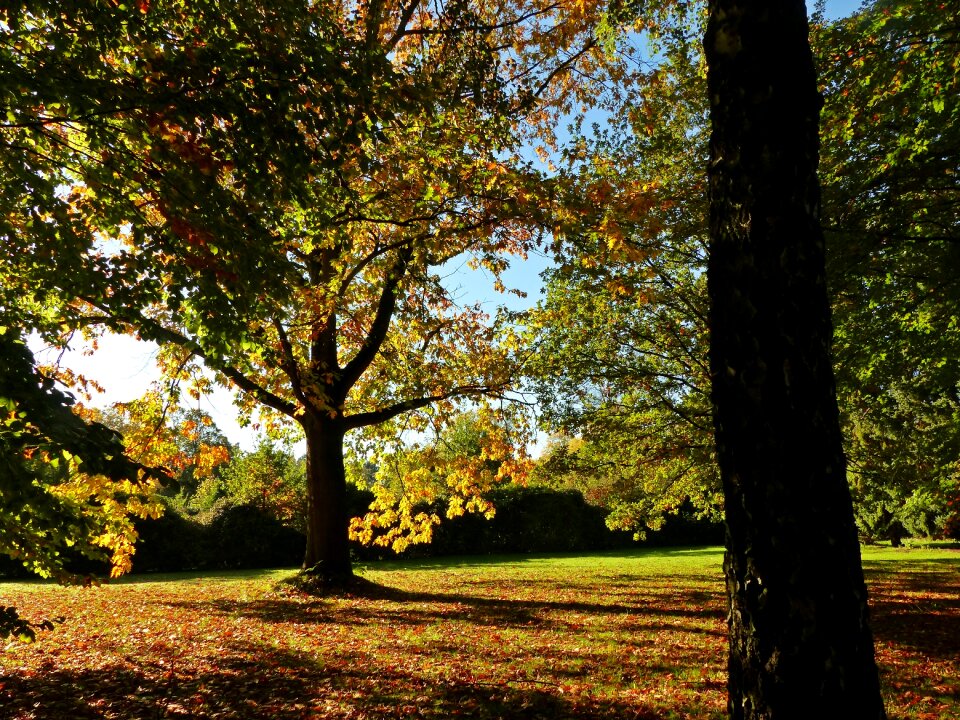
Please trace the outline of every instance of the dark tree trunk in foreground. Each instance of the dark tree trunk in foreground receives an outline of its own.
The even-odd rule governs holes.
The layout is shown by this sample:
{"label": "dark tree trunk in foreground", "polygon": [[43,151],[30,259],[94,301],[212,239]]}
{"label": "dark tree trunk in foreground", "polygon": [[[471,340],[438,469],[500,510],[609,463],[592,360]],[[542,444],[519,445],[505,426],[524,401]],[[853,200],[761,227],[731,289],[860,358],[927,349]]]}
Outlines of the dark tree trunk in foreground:
{"label": "dark tree trunk in foreground", "polygon": [[709,289],[712,381],[717,448],[724,489],[727,530],[726,579],[730,604],[729,713],[734,719],[835,718],[874,720],[885,718],[868,620],[867,597],[846,475],[830,356],[831,322],[825,283],[824,248],[817,177],[819,96],[808,38],[804,0],[711,0],[709,25],[705,39],[712,121]]}
{"label": "dark tree trunk in foreground", "polygon": [[349,518],[347,510],[346,479],[343,455],[344,428],[338,421],[306,416],[302,422],[306,437],[307,541],[303,570],[332,585],[345,585],[352,576],[348,528]]}

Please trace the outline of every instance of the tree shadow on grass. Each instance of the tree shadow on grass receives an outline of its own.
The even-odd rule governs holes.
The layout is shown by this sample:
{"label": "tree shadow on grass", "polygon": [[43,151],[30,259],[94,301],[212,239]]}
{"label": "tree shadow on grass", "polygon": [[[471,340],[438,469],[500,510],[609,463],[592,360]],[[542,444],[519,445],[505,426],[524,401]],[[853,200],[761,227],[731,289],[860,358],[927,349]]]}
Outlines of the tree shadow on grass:
{"label": "tree shadow on grass", "polygon": [[[257,600],[164,601],[164,605],[199,613],[212,613],[233,617],[244,617],[273,623],[294,622],[305,624],[361,624],[388,622],[398,626],[432,625],[438,622],[456,620],[469,622],[476,625],[509,628],[537,626],[542,629],[565,629],[566,625],[559,613],[573,613],[612,617],[632,616],[658,619],[662,627],[674,626],[683,621],[717,621],[725,617],[725,607],[719,595],[696,590],[673,592],[668,600],[651,594],[649,602],[621,603],[596,603],[559,600],[553,601],[500,598],[441,592],[414,592],[372,585],[353,597],[362,601],[338,606],[322,598],[304,602],[302,598],[277,597]],[[719,635],[719,632],[693,624],[681,628],[685,631]]]}
{"label": "tree shadow on grass", "polygon": [[278,571],[288,570],[292,576],[298,569],[294,567],[284,568],[221,569],[189,570],[170,572],[133,572],[120,577],[108,579],[109,584],[118,586],[129,585],[141,585],[166,584],[171,582],[188,583],[206,583],[212,580],[235,581],[242,581],[268,579],[276,575]]}
{"label": "tree shadow on grass", "polygon": [[880,642],[889,642],[939,660],[948,660],[960,657],[960,572],[926,570],[919,572],[903,572],[892,575],[867,574],[871,581],[871,622],[875,635]]}
{"label": "tree shadow on grass", "polygon": [[597,718],[643,720],[710,717],[705,707],[685,707],[677,701],[668,706],[597,698],[587,694],[565,694],[559,685],[529,681],[508,682],[470,678],[426,676],[413,669],[338,656],[335,665],[325,665],[308,656],[262,644],[238,643],[226,646],[215,666],[203,668],[131,661],[127,664],[78,670],[52,667],[28,674],[0,675],[0,707],[6,720],[152,720],[162,718],[194,718],[198,720],[303,720],[307,718],[420,718],[431,720],[460,716],[483,719],[558,720],[584,720]]}

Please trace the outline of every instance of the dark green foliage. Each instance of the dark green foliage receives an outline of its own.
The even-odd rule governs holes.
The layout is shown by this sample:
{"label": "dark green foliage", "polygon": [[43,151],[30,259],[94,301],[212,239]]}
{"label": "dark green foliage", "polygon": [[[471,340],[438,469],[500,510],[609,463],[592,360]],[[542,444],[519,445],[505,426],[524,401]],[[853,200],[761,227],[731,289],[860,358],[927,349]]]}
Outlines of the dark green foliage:
{"label": "dark green foliage", "polygon": [[370,504],[375,500],[375,494],[368,490],[360,488],[351,483],[347,483],[347,506],[349,517],[358,517],[363,515],[368,509]]}
{"label": "dark green foliage", "polygon": [[[271,509],[255,503],[237,502],[228,497],[220,500],[209,512],[191,516],[169,507],[164,515],[157,519],[138,520],[136,527],[139,537],[134,558],[133,572],[169,572],[181,570],[207,570],[232,568],[286,567],[300,564],[304,550],[305,536],[297,527],[282,523]],[[373,498],[373,493],[348,485],[348,508],[352,516],[364,514]],[[354,550],[358,557],[369,559],[383,555],[383,553],[355,546]],[[11,576],[0,565],[0,576]]]}
{"label": "dark green foliage", "polygon": [[[494,491],[490,496],[498,511],[491,521],[472,513],[445,521],[436,529],[433,542],[426,546],[413,546],[404,556],[552,552],[574,552],[632,545],[631,533],[610,531],[605,524],[606,511],[586,503],[579,492],[509,486]],[[158,520],[148,520],[137,523],[141,538],[134,561],[134,572],[289,566],[298,564],[302,556],[304,539],[303,534],[280,523],[266,511],[253,505],[227,505],[205,524],[170,512]],[[363,514],[373,497],[372,493],[349,486],[348,501],[352,515]],[[395,556],[391,550],[354,544],[351,552],[359,559],[372,560]],[[686,533],[681,523],[670,537],[680,544],[698,541],[703,537],[695,532]],[[437,506],[433,510],[443,515],[445,507]]]}
{"label": "dark green foliage", "polygon": [[[557,552],[574,552],[609,548],[631,544],[630,533],[610,531],[605,524],[607,511],[586,503],[581,493],[574,490],[559,491],[545,488],[510,485],[496,489],[487,496],[496,508],[495,516],[488,520],[482,516],[470,513],[444,522],[434,531],[434,539],[429,546],[412,548],[412,553],[434,555]],[[440,515],[444,508],[435,508]]]}
{"label": "dark green foliage", "polygon": [[149,518],[136,522],[136,528],[139,537],[133,561],[133,572],[169,572],[181,570],[191,570],[212,567],[207,527],[169,509],[158,519]]}
{"label": "dark green foliage", "polygon": [[34,577],[34,574],[30,572],[24,564],[4,554],[0,554],[0,579],[24,579]]}
{"label": "dark green foliage", "polygon": [[960,330],[956,311],[960,297],[957,269],[960,258],[960,76],[957,72],[956,49],[960,39],[959,6],[915,0],[874,0],[852,16],[819,29],[821,81],[825,94],[821,157],[829,281],[834,315],[834,352],[845,440],[859,528],[867,538],[883,538],[905,531],[912,535],[938,535],[949,515],[946,503],[960,484],[960,365]]}
{"label": "dark green foliage", "polygon": [[139,522],[137,528],[140,538],[134,560],[133,572],[169,572],[183,570],[206,570],[294,566],[302,559],[305,538],[301,532],[283,525],[263,509],[249,504],[221,506],[206,523],[169,511],[159,519],[150,519]]}
{"label": "dark green foliage", "polygon": [[587,504],[581,493],[574,491],[549,491],[539,488],[528,488],[513,486],[498,489],[490,495],[498,513],[489,524],[487,551],[538,552],[592,550],[610,546],[615,535],[608,530],[605,523],[606,511]]}
{"label": "dark green foliage", "polygon": [[[630,532],[610,530],[606,522],[607,511],[586,502],[579,491],[509,485],[495,490],[488,496],[498,510],[491,520],[471,512],[441,523],[431,544],[411,546],[403,557],[521,553],[578,552],[637,546]],[[164,572],[295,566],[301,562],[305,538],[302,532],[280,523],[270,512],[251,504],[223,504],[205,516],[187,517],[170,508],[159,518],[138,519],[135,526],[139,537],[133,562],[133,573]],[[717,523],[697,519],[693,508],[685,508],[669,518],[660,531],[650,533],[644,544],[655,546],[674,546],[722,543],[722,531]],[[348,506],[352,517],[364,514],[374,497],[371,492],[348,485]],[[368,561],[397,557],[390,549],[353,544],[351,551],[355,559]],[[0,578],[25,578],[31,575],[22,565],[0,557]],[[92,575],[104,572],[104,566],[86,568]],[[443,516],[446,508],[440,504],[430,509]]]}
{"label": "dark green foliage", "polygon": [[305,536],[296,530],[286,527],[263,510],[253,505],[239,505],[226,508],[213,519],[208,530],[213,558],[217,566],[227,568],[244,568],[290,566],[299,563],[302,559],[305,543]]}
{"label": "dark green foliage", "polygon": [[35,641],[37,630],[50,630],[54,628],[54,621],[44,620],[38,623],[33,623],[21,618],[15,607],[0,606],[0,639],[5,639],[9,637],[14,637],[25,642]]}
{"label": "dark green foliage", "polygon": [[686,503],[675,512],[665,516],[663,524],[660,528],[652,532],[648,532],[642,544],[647,546],[664,547],[706,545],[722,545],[724,541],[724,528],[722,520],[708,517],[701,517],[700,511],[690,503]]}
{"label": "dark green foliage", "polygon": [[943,533],[946,538],[960,541],[960,493],[956,493],[947,504],[949,515]]}

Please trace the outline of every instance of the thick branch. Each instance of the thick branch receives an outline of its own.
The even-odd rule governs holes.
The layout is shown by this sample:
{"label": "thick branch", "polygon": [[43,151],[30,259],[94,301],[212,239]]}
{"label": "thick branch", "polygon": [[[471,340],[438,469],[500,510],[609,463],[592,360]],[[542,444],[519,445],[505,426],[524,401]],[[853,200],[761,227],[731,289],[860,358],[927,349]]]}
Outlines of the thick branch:
{"label": "thick branch", "polygon": [[[470,25],[458,26],[454,30],[483,34],[488,34],[499,30],[510,29],[530,20],[547,14],[558,9],[559,4],[552,4],[543,8],[539,8],[514,18],[495,23],[478,23]],[[391,43],[394,44],[404,37],[413,36],[443,35],[451,32],[451,28],[442,26],[437,27],[419,28],[398,30],[391,39]]]}
{"label": "thick branch", "polygon": [[385,280],[374,319],[362,347],[343,369],[340,379],[340,392],[344,398],[347,393],[373,361],[386,338],[397,303],[397,290],[406,272],[413,253],[412,247],[408,246],[399,251],[397,259]]}
{"label": "thick branch", "polygon": [[202,359],[207,366],[224,375],[242,390],[256,398],[260,402],[288,416],[293,417],[298,409],[296,405],[284,399],[264,388],[249,378],[236,368],[208,354],[195,342],[185,336],[156,324],[141,324],[138,329],[142,336],[160,342],[170,342],[181,346],[189,350]]}
{"label": "thick branch", "polygon": [[[176,331],[164,327],[158,322],[138,314],[135,320],[137,330],[142,337],[160,343],[171,343],[182,347],[203,360],[206,365],[227,377],[243,391],[253,396],[260,402],[292,418],[297,410],[297,406],[264,388],[253,381],[236,368],[209,354],[194,340]],[[90,298],[80,297],[80,299],[110,315],[110,311]],[[118,322],[133,324],[128,320],[116,318]]]}
{"label": "thick branch", "polygon": [[340,282],[340,286],[337,297],[342,298],[350,285],[361,272],[371,263],[377,258],[382,256],[391,251],[400,249],[405,246],[412,246],[419,240],[424,239],[428,236],[424,234],[413,238],[405,238],[399,242],[383,245],[379,245],[353,266],[344,276]]}
{"label": "thick branch", "polygon": [[591,38],[582,48],[561,63],[551,71],[532,94],[532,99],[539,99],[556,77],[572,68],[581,57],[596,47],[597,43],[595,39]]}
{"label": "thick branch", "polygon": [[[339,370],[338,353],[338,327],[337,304],[332,302],[325,318],[311,323],[310,361],[314,366],[318,365],[324,372],[334,372]],[[319,259],[311,258],[309,272],[311,285],[315,287],[328,287],[334,272],[334,262],[341,250],[337,246],[320,251]]]}
{"label": "thick branch", "polygon": [[303,405],[307,404],[306,399],[302,390],[302,384],[298,364],[293,349],[292,345],[280,320],[275,318],[273,323],[278,334],[282,354],[281,367],[291,380],[291,386],[295,396]]}
{"label": "thick branch", "polygon": [[413,14],[420,3],[420,0],[411,0],[408,6],[404,7],[398,22],[397,28],[386,44],[387,51],[393,51],[398,43],[407,33],[408,26]]}
{"label": "thick branch", "polygon": [[488,396],[504,398],[503,387],[492,387],[477,385],[468,385],[454,388],[447,392],[435,395],[409,399],[377,410],[344,417],[342,426],[347,430],[379,424],[387,421],[401,414],[426,407],[436,402],[456,397],[475,396]]}

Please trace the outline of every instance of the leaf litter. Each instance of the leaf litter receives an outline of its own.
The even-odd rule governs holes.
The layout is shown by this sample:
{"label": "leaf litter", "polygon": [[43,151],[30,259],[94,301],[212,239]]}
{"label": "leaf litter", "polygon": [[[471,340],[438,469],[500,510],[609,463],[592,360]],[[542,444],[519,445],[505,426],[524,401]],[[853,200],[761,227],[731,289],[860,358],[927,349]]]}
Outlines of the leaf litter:
{"label": "leaf litter", "polygon": [[[2,599],[32,619],[61,615],[68,620],[30,645],[11,644],[0,655],[0,706],[10,720],[193,718],[230,720],[264,718],[272,720],[472,717],[576,720],[591,718],[720,720],[725,714],[725,603],[718,550],[626,553],[588,557],[523,558],[383,564],[366,570],[363,577],[383,588],[383,593],[317,598],[277,586],[289,570],[235,573],[201,579],[185,576],[139,577],[86,590],[31,583],[0,583]],[[888,713],[898,719],[943,720],[957,717],[960,698],[956,657],[960,656],[960,555],[953,553],[950,562],[876,562],[867,566],[878,655]]]}

